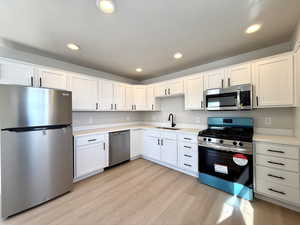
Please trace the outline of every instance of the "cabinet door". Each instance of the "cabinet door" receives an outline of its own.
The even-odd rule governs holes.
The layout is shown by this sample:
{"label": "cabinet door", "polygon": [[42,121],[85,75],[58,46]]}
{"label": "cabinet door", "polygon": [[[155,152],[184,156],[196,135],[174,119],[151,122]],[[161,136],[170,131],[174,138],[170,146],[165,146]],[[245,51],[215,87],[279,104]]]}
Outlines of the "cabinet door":
{"label": "cabinet door", "polygon": [[293,59],[292,55],[284,55],[256,62],[254,65],[255,85],[256,96],[258,100],[257,107],[288,106],[292,106],[294,102],[293,93],[294,93],[293,70]]}
{"label": "cabinet door", "polygon": [[144,133],[143,129],[138,129],[136,130],[131,130],[131,144],[130,157],[133,158],[143,154],[144,140]]}
{"label": "cabinet door", "polygon": [[72,94],[73,110],[76,111],[96,111],[97,107],[98,93],[98,80],[87,76],[82,76],[72,75],[70,79],[71,79],[71,88]]}
{"label": "cabinet door", "polygon": [[145,156],[156,160],[160,160],[161,156],[161,152],[159,143],[160,139],[155,137],[149,136],[145,136],[144,149],[144,154]]}
{"label": "cabinet door", "polygon": [[101,93],[101,98],[99,104],[100,102],[100,109],[106,111],[113,110],[114,107],[113,106],[114,88],[114,86],[113,82],[106,80],[102,80],[102,86],[100,91]]}
{"label": "cabinet door", "polygon": [[48,70],[46,69],[38,69],[38,73],[39,77],[38,82],[38,86],[48,88],[52,88],[56,89],[67,90],[67,76],[64,72]]}
{"label": "cabinet door", "polygon": [[0,61],[0,83],[3,84],[11,84],[27,86],[33,86],[35,77],[34,69],[32,66],[21,64],[9,62],[4,62]]}
{"label": "cabinet door", "polygon": [[202,109],[203,107],[203,76],[202,74],[198,74],[200,75],[190,77],[185,79],[184,85],[185,89],[185,109],[188,110],[193,110]]}
{"label": "cabinet door", "polygon": [[160,97],[168,96],[168,87],[167,83],[161,83],[160,85],[159,83],[155,89],[155,96]]}
{"label": "cabinet door", "polygon": [[113,98],[114,106],[114,110],[118,111],[122,111],[126,110],[125,92],[125,90],[126,86],[123,84],[115,83],[114,85]]}
{"label": "cabinet door", "polygon": [[146,87],[144,86],[135,86],[134,96],[134,100],[135,110],[147,110],[147,106],[146,91]]}
{"label": "cabinet door", "polygon": [[147,86],[147,110],[156,111],[154,110],[159,110],[159,108],[157,104],[156,105],[156,101],[160,101],[155,98],[155,90],[154,86]]}
{"label": "cabinet door", "polygon": [[101,169],[104,168],[103,148],[103,144],[99,143],[101,144],[88,145],[79,147],[76,149],[76,166],[75,164],[76,170],[76,178],[88,175],[89,174]]}
{"label": "cabinet door", "polygon": [[126,86],[125,91],[125,100],[126,110],[131,111],[133,110],[134,100],[134,87],[130,85],[128,86]]}
{"label": "cabinet door", "polygon": [[163,139],[161,145],[161,161],[168,164],[175,166],[177,166],[177,158],[178,154],[177,149],[177,141],[175,140]]}
{"label": "cabinet door", "polygon": [[215,70],[207,72],[204,73],[204,88],[205,90],[209,89],[218,88],[224,88],[225,86],[224,80],[225,78],[225,70],[223,69],[218,69],[220,70]]}
{"label": "cabinet door", "polygon": [[251,76],[251,64],[242,64],[240,65],[232,66],[228,68],[228,72],[227,76],[226,85],[228,87],[236,85],[249,84],[251,84],[252,81]]}
{"label": "cabinet door", "polygon": [[176,80],[168,82],[167,93],[170,96],[183,94],[184,92],[183,85],[184,87],[183,82],[183,80]]}

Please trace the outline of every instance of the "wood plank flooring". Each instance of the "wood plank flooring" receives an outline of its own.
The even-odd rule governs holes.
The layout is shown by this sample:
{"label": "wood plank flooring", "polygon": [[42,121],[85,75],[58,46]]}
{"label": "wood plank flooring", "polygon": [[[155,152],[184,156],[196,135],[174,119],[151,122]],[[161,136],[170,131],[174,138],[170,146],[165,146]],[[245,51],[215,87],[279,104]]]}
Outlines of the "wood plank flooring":
{"label": "wood plank flooring", "polygon": [[72,192],[40,206],[0,222],[1,225],[100,225],[113,225],[117,224],[126,225],[189,225],[197,224],[204,225],[212,225],[216,224],[227,225],[300,225],[300,213],[295,212],[260,200],[252,202],[235,198],[225,193],[201,184],[194,178],[144,160],[139,159],[109,170],[103,173],[76,184]]}

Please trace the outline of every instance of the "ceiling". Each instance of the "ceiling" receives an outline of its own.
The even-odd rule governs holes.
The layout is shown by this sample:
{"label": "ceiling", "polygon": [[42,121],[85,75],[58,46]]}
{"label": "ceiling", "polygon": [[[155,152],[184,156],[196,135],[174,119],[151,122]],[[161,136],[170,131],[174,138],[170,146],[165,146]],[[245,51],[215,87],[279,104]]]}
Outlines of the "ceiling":
{"label": "ceiling", "polygon": [[[95,0],[53,0],[49,1],[35,0],[7,0],[0,2],[0,37],[3,43],[9,47],[20,49],[99,70],[138,80],[142,80],[181,70],[194,66],[286,41],[290,39],[300,15],[300,0],[171,0],[115,0],[116,13],[108,15],[104,14],[96,8]],[[262,29],[258,32],[250,35],[243,33],[250,24],[263,23]],[[71,51],[65,47],[68,42],[74,42],[80,46],[80,51]],[[172,55],[177,52],[185,54],[181,60],[175,60]],[[134,70],[139,67],[143,68],[144,72],[138,73]]]}

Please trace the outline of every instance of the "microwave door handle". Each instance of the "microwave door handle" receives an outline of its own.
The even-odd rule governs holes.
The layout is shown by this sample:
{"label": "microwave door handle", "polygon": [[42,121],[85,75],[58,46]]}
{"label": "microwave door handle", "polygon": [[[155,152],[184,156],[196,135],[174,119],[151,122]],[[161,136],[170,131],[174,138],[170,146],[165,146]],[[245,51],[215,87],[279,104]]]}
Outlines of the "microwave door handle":
{"label": "microwave door handle", "polygon": [[239,90],[237,90],[237,109],[241,110],[239,109],[241,109],[241,101],[240,97],[241,91]]}

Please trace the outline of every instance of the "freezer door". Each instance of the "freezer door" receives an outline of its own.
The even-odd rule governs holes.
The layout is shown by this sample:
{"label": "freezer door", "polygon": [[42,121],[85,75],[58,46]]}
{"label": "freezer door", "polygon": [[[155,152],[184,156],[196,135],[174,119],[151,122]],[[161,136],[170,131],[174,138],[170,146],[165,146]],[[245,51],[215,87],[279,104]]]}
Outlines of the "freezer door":
{"label": "freezer door", "polygon": [[1,161],[2,209],[2,217],[7,217],[37,205],[71,190],[73,181],[73,158],[72,135],[72,128],[70,127],[39,130],[29,130],[20,132],[6,131],[1,131]]}
{"label": "freezer door", "polygon": [[47,126],[52,125],[72,124],[72,92],[50,89],[18,86],[12,85],[0,85],[0,129],[22,127]]}

